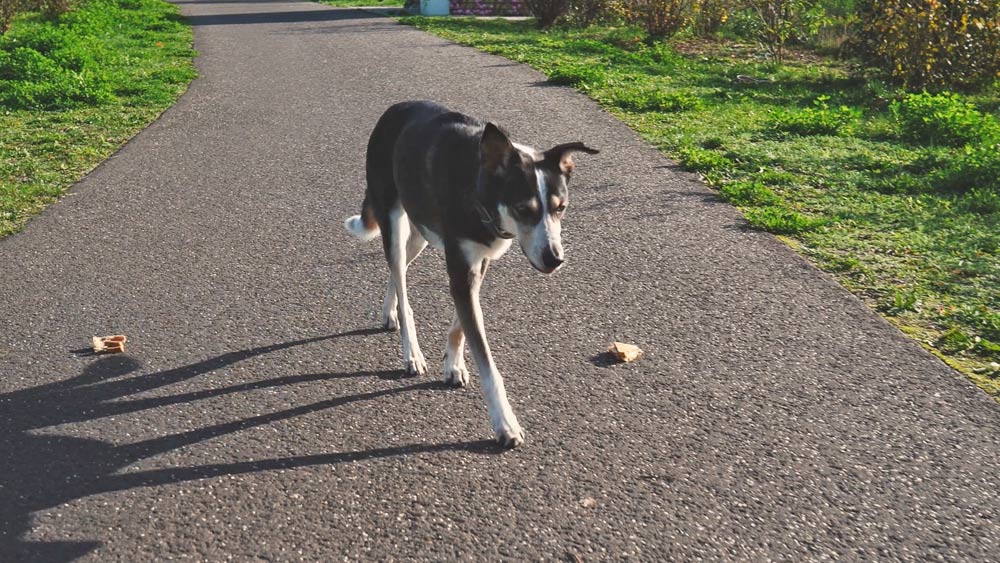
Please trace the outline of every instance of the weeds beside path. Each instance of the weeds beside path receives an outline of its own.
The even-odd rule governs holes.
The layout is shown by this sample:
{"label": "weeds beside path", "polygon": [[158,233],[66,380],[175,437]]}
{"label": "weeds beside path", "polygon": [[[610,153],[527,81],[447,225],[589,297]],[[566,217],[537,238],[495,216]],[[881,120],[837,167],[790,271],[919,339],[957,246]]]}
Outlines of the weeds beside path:
{"label": "weeds beside path", "polygon": [[18,230],[33,216],[60,197],[66,189],[110,155],[172,104],[195,76],[192,29],[182,20],[176,7],[161,0],[84,0],[79,7],[51,21],[34,12],[16,19],[10,31],[0,37],[0,237]]}
{"label": "weeds beside path", "polygon": [[692,41],[644,42],[640,31],[624,27],[536,30],[531,22],[409,17],[401,21],[458,42],[528,64],[545,73],[553,83],[573,86],[592,97],[685,167],[699,173],[756,226],[776,234],[905,331],[1000,401],[1000,222],[1000,131],[995,118],[1000,107],[1000,94],[995,91],[975,97],[912,95],[904,97],[878,82],[853,79],[842,63],[810,54],[778,67],[756,58],[751,47],[731,42]]}

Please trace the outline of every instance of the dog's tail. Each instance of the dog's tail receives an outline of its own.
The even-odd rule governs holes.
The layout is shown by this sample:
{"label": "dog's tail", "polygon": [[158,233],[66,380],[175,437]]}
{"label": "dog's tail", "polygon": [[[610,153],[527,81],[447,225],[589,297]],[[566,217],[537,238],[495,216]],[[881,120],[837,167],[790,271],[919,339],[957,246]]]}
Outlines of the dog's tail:
{"label": "dog's tail", "polygon": [[344,225],[346,230],[352,235],[362,241],[368,241],[372,240],[380,235],[380,229],[374,215],[374,211],[370,203],[367,194],[362,205],[362,210],[361,214],[352,216],[345,220]]}

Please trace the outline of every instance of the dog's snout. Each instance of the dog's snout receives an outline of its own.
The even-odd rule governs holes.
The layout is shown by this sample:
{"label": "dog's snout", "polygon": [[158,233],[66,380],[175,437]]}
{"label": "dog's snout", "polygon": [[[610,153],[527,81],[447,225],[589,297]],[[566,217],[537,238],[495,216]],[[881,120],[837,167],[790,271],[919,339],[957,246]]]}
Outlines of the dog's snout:
{"label": "dog's snout", "polygon": [[542,255],[543,264],[548,271],[553,271],[563,264],[565,262],[561,249],[557,251],[553,251],[553,249],[549,248]]}

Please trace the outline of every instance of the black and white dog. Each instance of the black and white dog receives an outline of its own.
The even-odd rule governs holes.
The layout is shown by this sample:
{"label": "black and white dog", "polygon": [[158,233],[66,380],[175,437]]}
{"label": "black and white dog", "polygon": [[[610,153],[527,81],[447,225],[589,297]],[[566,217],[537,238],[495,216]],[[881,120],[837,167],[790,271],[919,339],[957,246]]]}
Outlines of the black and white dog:
{"label": "black and white dog", "polygon": [[478,370],[492,425],[498,440],[508,448],[522,444],[525,436],[508,402],[503,381],[495,366],[485,334],[478,293],[489,263],[506,253],[515,237],[533,267],[546,274],[557,271],[565,260],[560,235],[560,221],[568,205],[567,183],[573,169],[572,152],[598,153],[580,142],[559,145],[546,151],[512,143],[500,128],[430,102],[414,101],[395,104],[381,116],[370,138],[366,156],[367,187],[361,213],[345,220],[345,228],[359,239],[370,240],[381,234],[391,276],[381,311],[385,328],[401,330],[403,361],[408,374],[426,374],[426,362],[418,344],[412,312],[407,297],[406,274],[408,265],[429,244],[444,251],[456,314],[449,331],[443,369],[445,382],[455,386],[466,386],[469,378],[463,354],[466,337]]}

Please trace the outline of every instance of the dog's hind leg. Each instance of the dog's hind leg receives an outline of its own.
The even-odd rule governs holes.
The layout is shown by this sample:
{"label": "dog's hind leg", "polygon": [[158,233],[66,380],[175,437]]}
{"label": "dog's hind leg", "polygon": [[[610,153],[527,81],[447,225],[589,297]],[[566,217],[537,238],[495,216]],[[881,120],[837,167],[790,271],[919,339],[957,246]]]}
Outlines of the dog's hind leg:
{"label": "dog's hind leg", "polygon": [[[394,284],[391,277],[390,277],[382,307],[382,320],[384,330],[393,331],[399,330],[400,327],[398,319],[398,302]],[[406,263],[408,267],[427,245],[427,242],[411,222],[410,227],[409,235],[406,246]]]}
{"label": "dog's hind leg", "polygon": [[[524,433],[515,416],[508,401],[503,380],[494,362],[485,334],[482,312],[479,299],[479,290],[489,262],[486,258],[477,259],[473,265],[460,248],[446,248],[446,258],[450,283],[450,288],[456,309],[457,317],[467,340],[481,379],[483,393],[491,421],[497,440],[506,447],[516,447],[524,443]],[[449,350],[452,344],[449,338]]]}
{"label": "dog's hind leg", "polygon": [[[424,375],[427,370],[425,360],[418,343],[412,310],[409,305],[406,284],[406,272],[408,264],[426,246],[426,242],[417,230],[413,228],[405,212],[399,204],[390,213],[390,240],[385,242],[386,254],[390,271],[390,291],[395,294],[397,318],[401,334],[404,368],[409,375]],[[387,302],[391,296],[387,291]]]}

